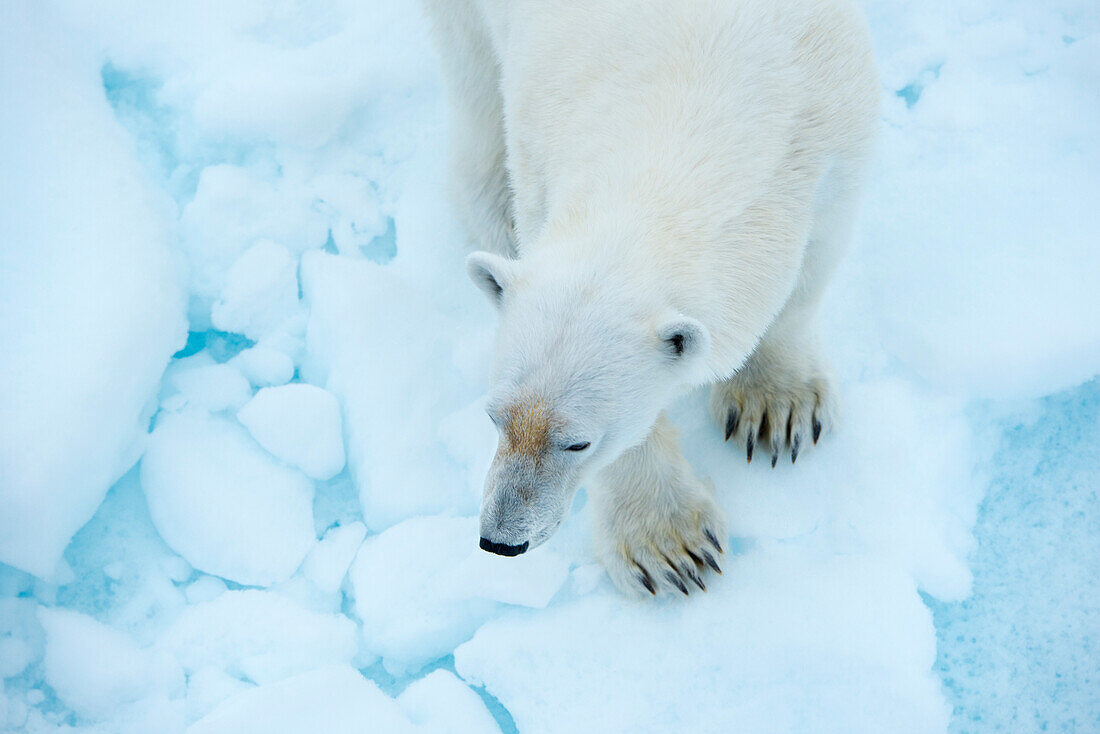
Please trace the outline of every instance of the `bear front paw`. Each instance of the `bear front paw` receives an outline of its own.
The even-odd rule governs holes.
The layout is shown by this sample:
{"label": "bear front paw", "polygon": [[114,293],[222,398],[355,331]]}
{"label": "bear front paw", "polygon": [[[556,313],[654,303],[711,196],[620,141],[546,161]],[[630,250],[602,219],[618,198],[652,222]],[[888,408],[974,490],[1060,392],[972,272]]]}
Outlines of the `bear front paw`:
{"label": "bear front paw", "polygon": [[625,593],[657,596],[663,592],[673,592],[687,596],[692,589],[706,590],[706,579],[711,572],[721,574],[719,562],[723,558],[726,529],[724,516],[713,500],[714,488],[709,480],[705,485],[692,478],[693,487],[655,493],[655,501],[646,503],[630,503],[612,508],[598,543],[603,562],[613,582]]}
{"label": "bear front paw", "polygon": [[814,444],[834,426],[835,400],[832,382],[825,372],[806,365],[798,366],[774,362],[756,363],[751,359],[745,367],[731,378],[715,385],[711,395],[712,415],[727,441],[745,451],[747,460],[751,462],[755,451],[766,452],[774,469],[782,452],[789,451],[792,465],[807,446]]}

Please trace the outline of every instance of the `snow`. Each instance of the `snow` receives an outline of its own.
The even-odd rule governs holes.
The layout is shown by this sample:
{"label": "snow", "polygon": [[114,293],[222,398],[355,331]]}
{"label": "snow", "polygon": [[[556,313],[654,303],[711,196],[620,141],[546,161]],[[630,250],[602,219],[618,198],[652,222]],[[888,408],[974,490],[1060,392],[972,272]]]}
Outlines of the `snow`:
{"label": "snow", "polygon": [[299,383],[261,389],[237,414],[237,418],[249,431],[254,439],[273,455],[299,468],[303,473],[317,480],[329,480],[344,468],[345,457],[339,404],[331,394],[316,386]]}
{"label": "snow", "polygon": [[[203,167],[193,197],[183,208],[179,223],[182,245],[190,267],[191,316],[192,329],[209,328],[213,320],[212,311],[232,324],[242,323],[254,332],[276,327],[291,314],[290,296],[297,296],[296,287],[291,294],[287,289],[287,273],[279,267],[293,265],[280,259],[278,245],[291,242],[325,242],[323,224],[309,215],[305,205],[291,191],[265,180],[261,173],[241,166],[220,164]],[[252,309],[265,303],[278,309],[270,316]],[[263,268],[261,272],[249,273],[248,266]],[[248,321],[253,315],[261,319],[255,326]]]}
{"label": "snow", "polygon": [[997,445],[990,458],[991,488],[982,504],[975,529],[977,547],[971,559],[976,577],[973,596],[956,604],[932,601],[940,643],[936,668],[946,684],[948,699],[959,713],[955,731],[981,730],[1074,732],[1100,730],[1100,716],[1095,693],[1100,674],[1100,655],[1096,633],[1100,610],[1100,561],[1095,540],[1100,536],[1100,505],[1096,478],[1100,475],[1100,380],[1094,379],[1082,387],[1054,395],[996,421]]}
{"label": "snow", "polygon": [[289,382],[294,377],[294,362],[287,354],[271,347],[263,345],[258,345],[241,351],[230,360],[230,364],[238,368],[249,380],[253,386],[263,387],[283,385]]}
{"label": "snow", "polygon": [[397,703],[410,721],[424,730],[438,734],[491,734],[501,730],[476,694],[454,674],[447,670],[437,669],[409,685],[397,698]]}
{"label": "snow", "polygon": [[197,604],[212,600],[225,592],[228,588],[224,581],[217,577],[203,575],[185,588],[185,593],[188,603],[193,604]]}
{"label": "snow", "polygon": [[909,581],[898,576],[887,563],[856,557],[808,558],[799,548],[771,542],[736,558],[725,568],[722,583],[709,585],[707,595],[685,602],[638,605],[625,614],[621,600],[611,588],[547,610],[545,614],[513,613],[489,622],[454,653],[458,673],[470,682],[485,684],[510,711],[522,732],[589,730],[620,732],[706,729],[715,722],[736,722],[748,732],[808,731],[815,722],[828,722],[827,730],[919,732],[943,730],[950,714],[931,666],[936,655],[930,615]]}
{"label": "snow", "polygon": [[367,533],[365,525],[359,521],[331,528],[314,548],[303,564],[302,574],[324,593],[335,593],[340,587],[355,556]]}
{"label": "snow", "polygon": [[225,592],[215,599],[190,606],[183,611],[157,641],[158,648],[170,652],[188,674],[208,668],[220,670],[262,685],[325,665],[349,662],[356,653],[355,624],[342,615],[314,612],[281,595],[268,591],[251,589]]}
{"label": "snow", "polygon": [[[461,406],[457,396],[473,397],[468,386],[459,385],[450,363],[459,325],[455,318],[431,306],[432,291],[416,278],[406,282],[403,270],[393,274],[371,262],[310,251],[302,259],[302,288],[311,310],[307,338],[307,357],[302,369],[305,379],[325,387],[340,399],[344,416],[349,468],[358,485],[365,520],[370,530],[379,531],[410,517],[443,513],[468,515],[478,512],[480,487],[475,495],[447,456],[439,450],[434,425]],[[421,370],[430,363],[444,366],[440,373],[427,380]],[[377,351],[377,344],[390,345],[383,359]],[[370,370],[371,380],[363,379],[364,370]]]}
{"label": "snow", "polygon": [[5,4],[0,31],[0,85],[7,100],[0,115],[0,336],[4,356],[0,368],[0,561],[46,578],[53,574],[72,535],[93,515],[109,487],[139,459],[160,377],[172,353],[182,344],[185,331],[178,265],[169,249],[168,212],[164,195],[153,188],[136,160],[133,142],[114,118],[103,96],[94,57],[84,43],[74,43],[58,29],[49,11],[30,3]]}
{"label": "snow", "polygon": [[386,669],[393,675],[405,674],[453,651],[455,646],[469,638],[480,625],[500,610],[503,603],[543,608],[566,579],[568,563],[546,547],[512,560],[488,555],[478,548],[477,518],[426,517],[408,520],[366,540],[360,549],[349,574],[366,647],[382,657]]}
{"label": "snow", "polygon": [[819,550],[891,561],[898,573],[912,577],[920,589],[944,599],[957,599],[968,593],[971,577],[965,560],[973,542],[970,533],[980,492],[972,475],[973,450],[969,427],[957,400],[923,390],[904,380],[880,377],[849,386],[844,395],[844,430],[814,448],[802,470],[784,475],[763,462],[745,466],[743,454],[732,452],[717,432],[710,430],[704,406],[695,400],[682,407],[679,419],[697,438],[684,452],[695,465],[709,465],[734,538],[796,543],[813,553]]}
{"label": "snow", "polygon": [[464,234],[446,204],[447,111],[423,18],[414,3],[197,2],[169,5],[12,0],[0,12],[0,453],[0,730],[37,732],[520,731],[1082,731],[1100,728],[1095,682],[1098,397],[1100,225],[1100,22],[1090,1],[865,0],[884,83],[884,126],[853,250],[827,297],[824,328],[841,386],[842,426],[791,467],[746,464],[707,420],[704,394],[687,395],[671,409],[692,466],[713,479],[730,522],[729,558],[704,595],[642,603],[621,598],[593,556],[586,492],[551,542],[515,559],[478,551],[476,513],[497,436],[483,412],[495,316],[463,274]]}
{"label": "snow", "polygon": [[251,397],[251,386],[239,369],[227,363],[217,364],[209,352],[204,351],[190,357],[174,360],[164,375],[161,403],[162,407],[177,410],[187,407],[197,408],[210,412],[241,408]]}
{"label": "snow", "polygon": [[187,734],[296,734],[309,731],[322,731],[333,734],[356,734],[365,730],[398,734],[415,732],[415,728],[402,714],[396,703],[353,668],[343,665],[319,668],[273,685],[247,690],[232,697],[187,729]]}
{"label": "snow", "polygon": [[139,648],[129,637],[85,615],[68,610],[41,608],[37,615],[45,631],[46,645],[43,665],[45,682],[52,688],[62,702],[80,716],[92,720],[100,720],[111,717],[121,705],[136,702],[158,692],[177,698],[182,694],[184,679],[179,664],[172,656]]}
{"label": "snow", "polygon": [[1095,144],[1100,108],[1096,82],[1100,53],[1096,8],[1081,0],[1037,5],[1019,0],[997,4],[974,0],[916,5],[876,0],[867,3],[886,89],[885,123],[873,183],[874,196],[866,197],[861,265],[876,284],[863,289],[889,351],[932,383],[973,396],[998,398],[1035,397],[1083,382],[1095,374],[1100,361],[1100,336],[1087,314],[1095,313],[1100,302],[1092,285],[1100,276],[1100,251],[1095,247],[1098,218],[1100,147]]}
{"label": "snow", "polygon": [[19,675],[30,665],[38,660],[41,656],[42,641],[35,615],[35,606],[32,600],[19,598],[0,598],[0,679],[14,678]]}
{"label": "snow", "polygon": [[225,418],[192,411],[163,415],[152,433],[141,467],[141,478],[154,524],[165,542],[197,569],[246,585],[266,585],[285,580],[293,574],[316,541],[312,515],[313,484],[309,478],[275,460],[261,449],[240,425]]}
{"label": "snow", "polygon": [[197,669],[188,675],[186,706],[186,720],[193,723],[207,714],[228,698],[254,687],[250,684],[216,667],[206,667]]}
{"label": "snow", "polygon": [[216,329],[242,334],[253,341],[260,341],[265,337],[298,330],[303,326],[298,299],[297,261],[287,248],[267,240],[261,240],[244,252],[226,272],[226,282],[219,299],[212,305],[211,320]]}

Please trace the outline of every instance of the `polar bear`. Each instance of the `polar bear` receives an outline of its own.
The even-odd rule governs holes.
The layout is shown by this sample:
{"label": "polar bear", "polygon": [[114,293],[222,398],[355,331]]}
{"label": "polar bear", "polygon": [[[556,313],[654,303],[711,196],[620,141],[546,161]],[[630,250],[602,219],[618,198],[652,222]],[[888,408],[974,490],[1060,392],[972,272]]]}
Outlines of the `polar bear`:
{"label": "polar bear", "polygon": [[500,312],[487,410],[501,437],[486,483],[480,523],[482,549],[513,556],[546,541],[564,519],[578,485],[587,485],[595,514],[594,543],[612,579],[623,590],[644,595],[704,589],[707,573],[717,572],[728,535],[712,484],[695,477],[664,410],[675,397],[696,386],[712,383],[710,405],[719,430],[751,458],[763,452],[774,467],[781,454],[794,461],[833,424],[835,393],[822,348],[817,316],[823,290],[846,246],[863,167],[878,119],[879,89],[866,23],[849,0],[425,0],[452,110],[452,178],[457,210],[481,251],[467,256],[468,273]]}

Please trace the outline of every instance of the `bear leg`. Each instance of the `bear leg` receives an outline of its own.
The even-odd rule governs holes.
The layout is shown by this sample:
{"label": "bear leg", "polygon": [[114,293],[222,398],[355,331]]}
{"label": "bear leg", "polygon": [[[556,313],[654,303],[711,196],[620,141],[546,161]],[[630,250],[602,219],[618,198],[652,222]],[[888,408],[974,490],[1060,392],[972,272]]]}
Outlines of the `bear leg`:
{"label": "bear leg", "polygon": [[819,314],[823,294],[837,264],[848,248],[856,198],[862,178],[862,158],[854,153],[850,158],[836,160],[819,183],[813,206],[813,220],[796,286],[778,316],[759,341],[753,353],[732,377],[716,383],[712,389],[710,404],[712,416],[728,441],[743,450],[750,462],[755,453],[765,453],[774,468],[781,453],[788,451],[793,464],[805,449],[834,427],[838,413],[834,380],[823,350]]}
{"label": "bear leg", "polygon": [[662,413],[644,444],[628,451],[601,472],[592,493],[596,522],[594,537],[598,554],[615,584],[627,594],[654,595],[666,592],[688,595],[692,589],[706,590],[705,579],[711,571],[718,573],[727,541],[725,517],[715,502],[713,482],[699,480],[680,451],[675,430]]}
{"label": "bear leg", "polygon": [[423,0],[437,48],[441,56],[443,77],[451,110],[450,171],[451,196],[456,211],[476,248],[513,259],[516,255],[512,197],[506,167],[506,152],[499,68],[489,31],[478,4],[469,0]]}

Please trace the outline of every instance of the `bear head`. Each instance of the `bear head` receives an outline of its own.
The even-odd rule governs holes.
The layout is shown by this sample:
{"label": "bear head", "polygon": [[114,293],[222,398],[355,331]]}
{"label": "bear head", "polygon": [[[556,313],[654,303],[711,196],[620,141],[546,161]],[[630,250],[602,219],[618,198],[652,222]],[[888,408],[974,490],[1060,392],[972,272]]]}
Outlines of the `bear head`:
{"label": "bear head", "polygon": [[564,520],[577,488],[628,450],[644,442],[660,412],[684,386],[703,381],[711,337],[703,324],[668,307],[652,288],[642,287],[620,268],[582,266],[549,256],[512,260],[479,251],[466,258],[469,275],[498,309],[499,323],[487,410],[499,433],[498,448],[486,480],[480,519],[481,548],[502,555],[517,555],[546,541]]}

